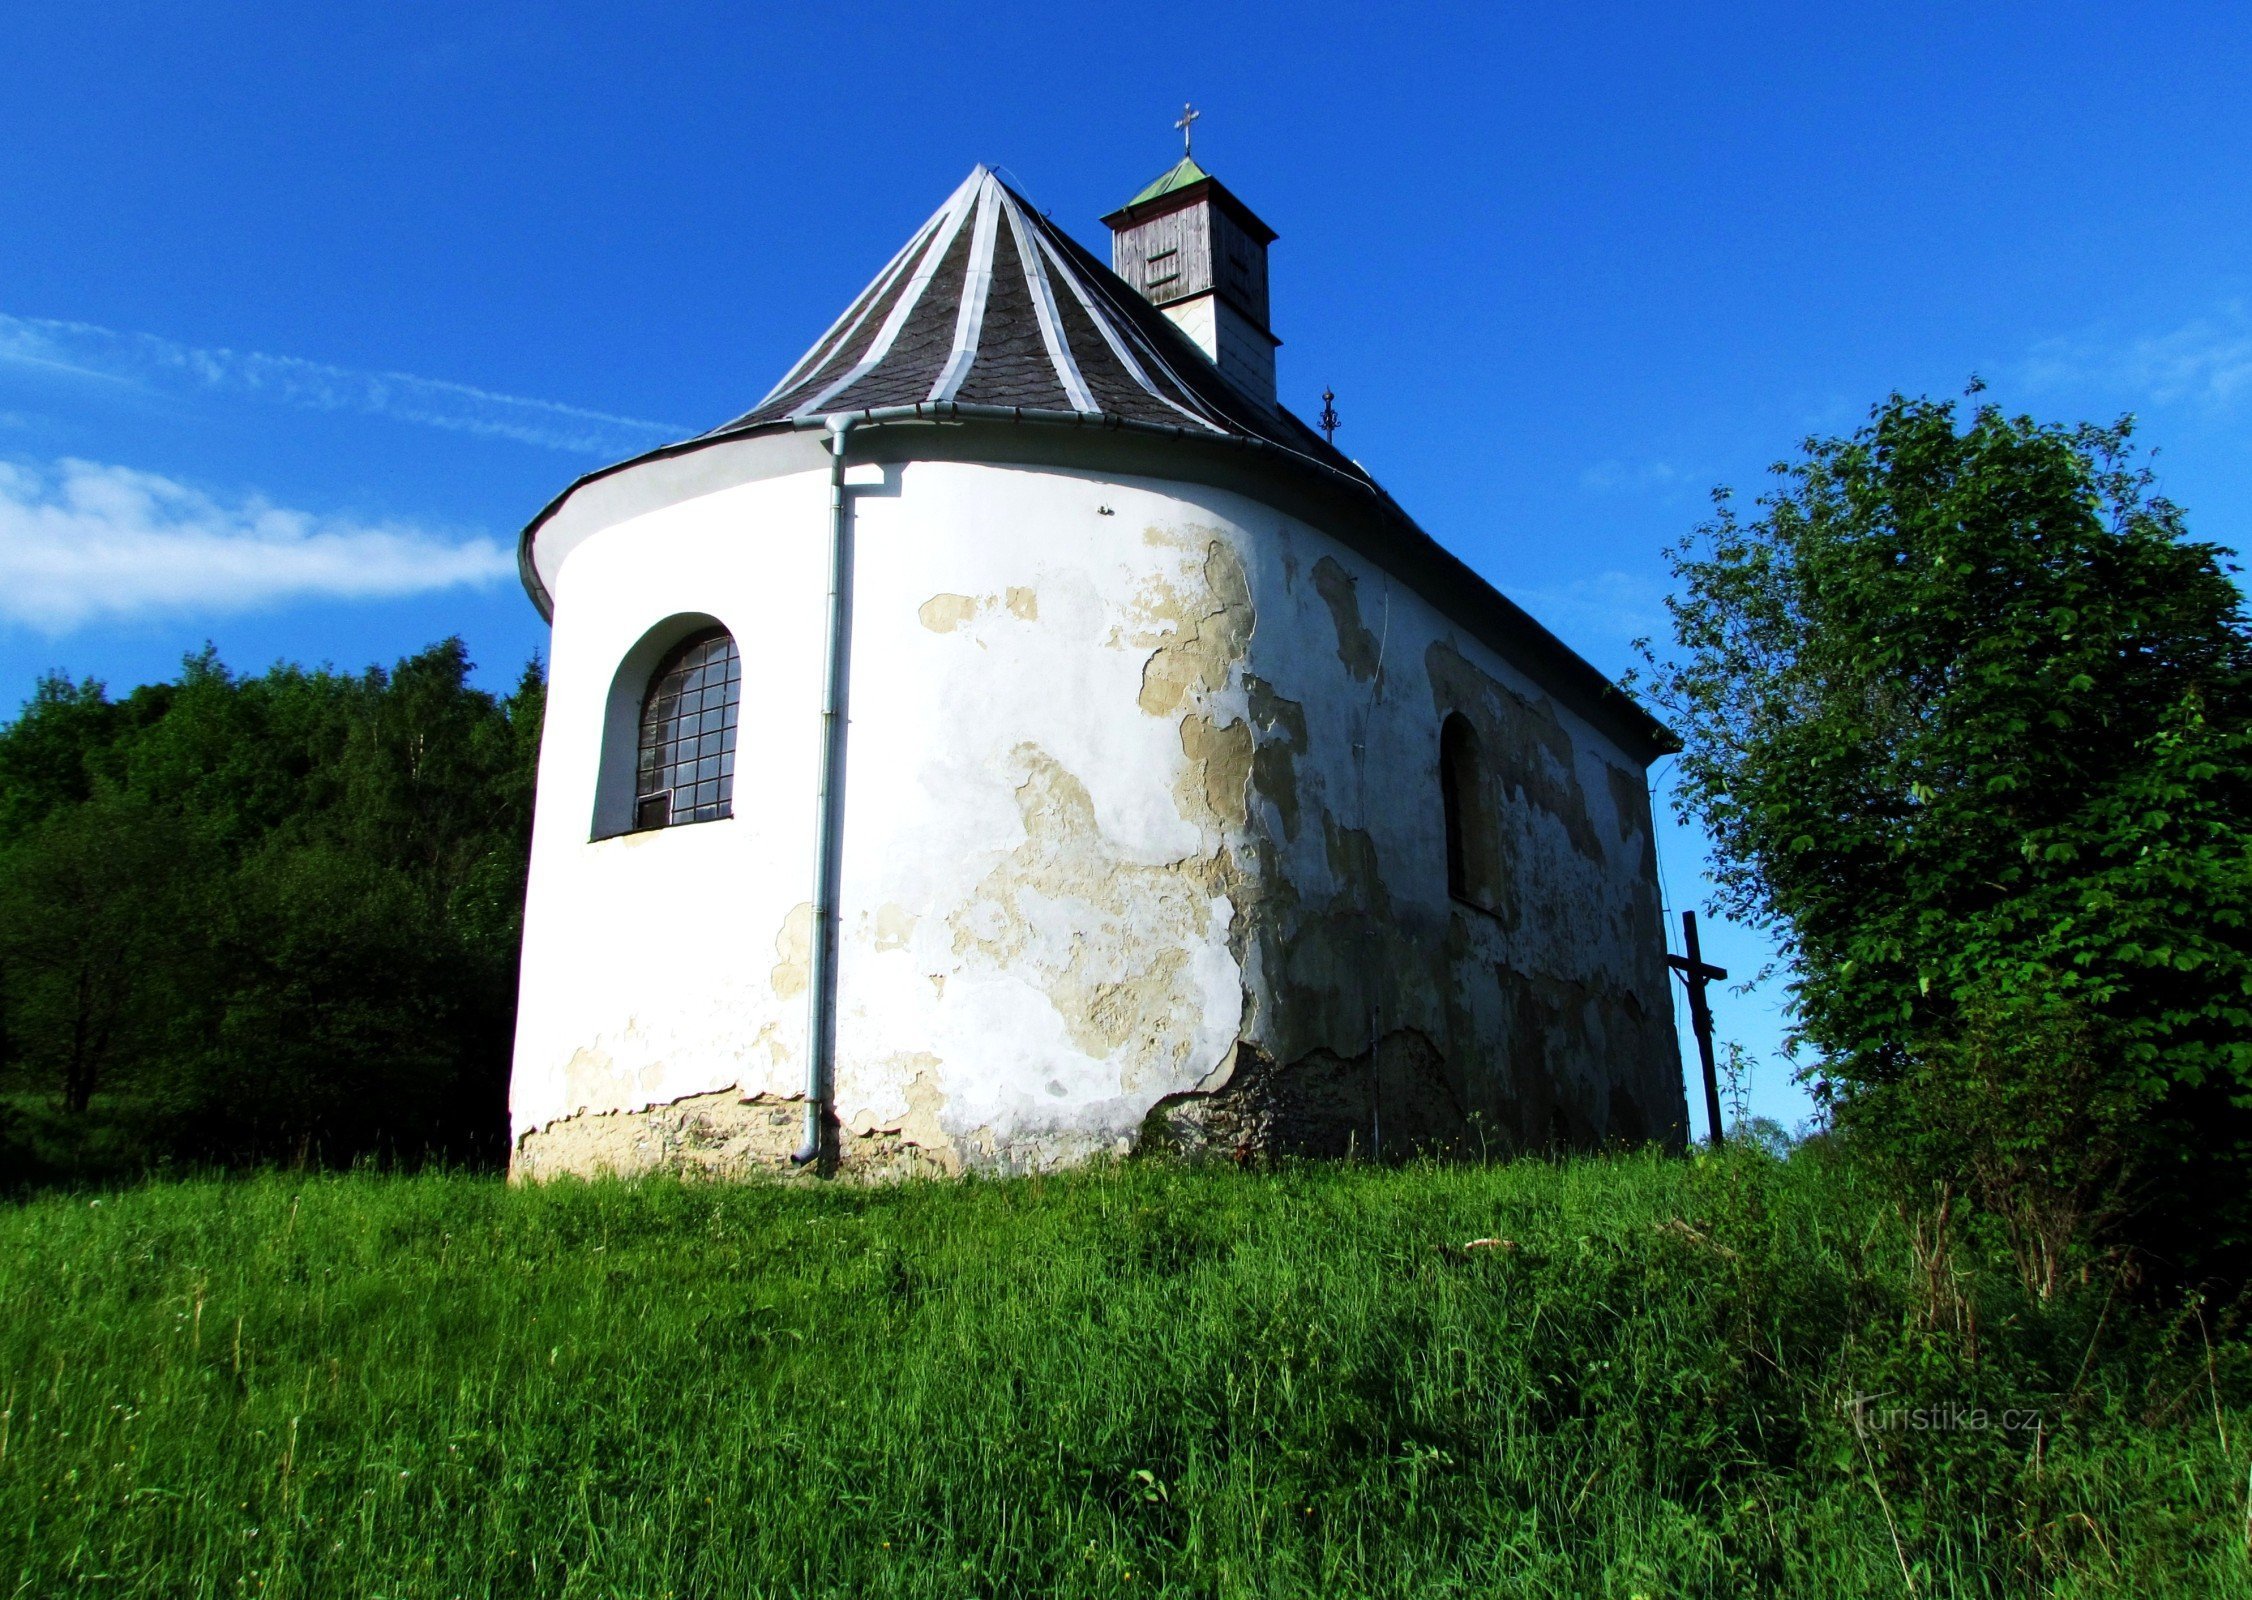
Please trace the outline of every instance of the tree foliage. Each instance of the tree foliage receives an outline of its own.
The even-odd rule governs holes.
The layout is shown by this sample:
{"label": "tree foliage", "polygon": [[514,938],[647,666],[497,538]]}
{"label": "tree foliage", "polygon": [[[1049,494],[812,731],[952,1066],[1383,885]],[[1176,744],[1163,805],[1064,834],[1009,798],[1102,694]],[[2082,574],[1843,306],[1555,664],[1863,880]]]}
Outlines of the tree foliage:
{"label": "tree foliage", "polygon": [[99,683],[50,678],[0,737],[0,1011],[16,1133],[0,1145],[19,1172],[84,1167],[97,1147],[110,1160],[350,1159],[364,1154],[489,1160],[503,1151],[506,1072],[543,685],[535,663],[505,698],[472,688],[465,648],[452,639],[396,665],[355,675],[282,666],[254,678],[231,674],[208,652],[187,662],[179,678],[111,700]]}
{"label": "tree foliage", "polygon": [[1851,437],[1809,439],[1746,520],[1723,493],[1712,518],[1674,552],[1673,657],[1660,666],[1657,697],[1683,735],[1679,803],[1711,831],[1721,908],[1774,932],[1795,966],[1795,1018],[1824,1094],[1929,1169],[2031,1173],[2038,1142],[2118,1151],[2104,1175],[2066,1184],[2084,1206],[2095,1187],[2161,1215],[2242,1231],[2252,1062],[2252,642],[2221,547],[2196,541],[2131,449],[2130,424],[2063,426],[1894,395]]}

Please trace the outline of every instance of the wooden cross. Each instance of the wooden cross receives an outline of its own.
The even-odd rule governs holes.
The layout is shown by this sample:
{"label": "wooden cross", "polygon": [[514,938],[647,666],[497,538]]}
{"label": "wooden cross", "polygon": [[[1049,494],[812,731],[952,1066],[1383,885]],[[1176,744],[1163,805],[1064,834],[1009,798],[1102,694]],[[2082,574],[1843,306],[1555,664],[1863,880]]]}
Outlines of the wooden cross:
{"label": "wooden cross", "polygon": [[1189,104],[1184,104],[1184,115],[1173,125],[1184,133],[1184,160],[1191,155],[1192,148],[1193,122],[1202,115]]}
{"label": "wooden cross", "polygon": [[1667,964],[1682,976],[1688,991],[1692,1025],[1700,1053],[1707,1111],[1710,1143],[1717,1148],[1724,1142],[1714,1054],[1712,1020],[1706,991],[1708,982],[1727,979],[1727,970],[1702,961],[1695,912],[1682,912],[1686,956],[1667,955]]}

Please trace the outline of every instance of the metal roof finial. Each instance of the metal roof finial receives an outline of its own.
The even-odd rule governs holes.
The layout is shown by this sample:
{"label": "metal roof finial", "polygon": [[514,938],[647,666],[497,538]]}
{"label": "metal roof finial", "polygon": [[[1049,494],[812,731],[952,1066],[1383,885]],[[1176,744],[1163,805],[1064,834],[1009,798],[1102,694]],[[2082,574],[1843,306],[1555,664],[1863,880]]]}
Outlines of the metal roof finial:
{"label": "metal roof finial", "polygon": [[1335,431],[1341,421],[1334,407],[1335,395],[1333,389],[1325,388],[1323,395],[1324,406],[1318,420],[1328,442],[1333,444]]}
{"label": "metal roof finial", "polygon": [[1201,117],[1202,113],[1195,110],[1192,104],[1185,103],[1183,116],[1173,125],[1184,133],[1184,159],[1190,159],[1192,152],[1193,122]]}

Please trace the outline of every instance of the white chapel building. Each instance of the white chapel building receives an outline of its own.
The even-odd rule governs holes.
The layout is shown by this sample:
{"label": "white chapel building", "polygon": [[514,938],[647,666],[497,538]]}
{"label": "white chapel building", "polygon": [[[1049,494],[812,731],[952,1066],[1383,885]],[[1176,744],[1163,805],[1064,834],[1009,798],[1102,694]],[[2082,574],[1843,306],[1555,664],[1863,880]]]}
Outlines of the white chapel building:
{"label": "white chapel building", "polygon": [[763,400],[732,423],[580,479],[523,533],[522,579],[554,627],[511,1088],[514,1173],[1024,1171],[1157,1149],[1233,1156],[1482,1153],[1685,1137],[1686,1120],[1663,940],[1646,769],[1673,741],[1622,691],[1434,541],[1361,469],[1278,403],[1268,306],[1267,225],[1188,158],[1112,215],[1108,269],[987,168],[974,171]]}

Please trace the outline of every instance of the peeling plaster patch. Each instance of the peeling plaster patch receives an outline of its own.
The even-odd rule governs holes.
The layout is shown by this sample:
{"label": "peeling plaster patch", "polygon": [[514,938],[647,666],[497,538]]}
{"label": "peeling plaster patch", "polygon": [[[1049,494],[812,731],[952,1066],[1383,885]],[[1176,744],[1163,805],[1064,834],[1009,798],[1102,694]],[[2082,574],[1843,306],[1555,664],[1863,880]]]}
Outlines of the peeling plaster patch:
{"label": "peeling plaster patch", "polygon": [[1295,839],[1299,825],[1299,804],[1295,762],[1308,746],[1307,726],[1302,704],[1277,695],[1271,684],[1248,672],[1244,677],[1252,718],[1258,737],[1251,764],[1255,794],[1277,807],[1286,840]]}
{"label": "peeling plaster patch", "polygon": [[890,1054],[866,1063],[857,1074],[879,1083],[902,1082],[907,1111],[903,1117],[887,1119],[866,1107],[840,1118],[847,1130],[861,1134],[881,1128],[897,1134],[916,1123],[916,1135],[943,1142],[936,1118],[942,1099],[935,1080],[943,1065],[942,1058],[927,1050]]}
{"label": "peeling plaster patch", "polygon": [[919,917],[888,901],[877,909],[874,919],[874,948],[879,952],[903,949],[909,944]]}
{"label": "peeling plaster patch", "polygon": [[1001,595],[974,596],[952,593],[940,593],[925,601],[918,609],[918,617],[923,627],[938,634],[963,630],[1000,607],[1019,620],[1033,621],[1038,619],[1038,597],[1034,588],[1010,585]]}
{"label": "peeling plaster patch", "polygon": [[1632,838],[1637,828],[1647,797],[1642,784],[1632,775],[1606,762],[1604,766],[1607,786],[1615,814],[1619,838],[1623,842]]}
{"label": "peeling plaster patch", "polygon": [[[1046,751],[1025,743],[1012,756],[1027,774],[1015,793],[1026,838],[986,874],[965,905],[949,917],[956,954],[1028,983],[1048,997],[1074,1047],[1091,1057],[1115,1063],[1124,1092],[1151,1080],[1179,1080],[1193,1069],[1186,1059],[1204,1003],[1193,958],[1210,937],[1215,903],[1235,876],[1225,852],[1152,866],[1122,859],[1103,836],[1086,786]],[[1248,771],[1248,730],[1243,730],[1243,767]]]}
{"label": "peeling plaster patch", "polygon": [[761,1027],[746,1049],[746,1053],[763,1047],[767,1055],[767,1063],[770,1070],[778,1071],[786,1065],[791,1055],[782,1042],[779,1025],[770,1021]]}
{"label": "peeling plaster patch", "polygon": [[[1253,770],[1254,750],[1251,727],[1240,719],[1216,726],[1210,717],[1191,714],[1181,719],[1180,730],[1182,748],[1191,765],[1182,773],[1181,784],[1202,801],[1202,810],[1225,826],[1241,828],[1248,820],[1249,787]],[[1195,817],[1198,809],[1192,800],[1183,807],[1184,815]]]}
{"label": "peeling plaster patch", "polygon": [[582,1107],[610,1097],[616,1090],[616,1068],[612,1056],[606,1051],[582,1045],[572,1053],[564,1068],[564,1105]]}
{"label": "peeling plaster patch", "polygon": [[1368,830],[1341,826],[1333,814],[1323,814],[1325,855],[1334,881],[1338,884],[1340,898],[1360,909],[1388,918],[1391,909],[1389,892],[1380,871],[1375,844]]}
{"label": "peeling plaster patch", "polygon": [[[1549,699],[1528,700],[1475,666],[1446,640],[1435,640],[1425,653],[1436,716],[1459,710],[1469,716],[1485,743],[1487,757],[1502,785],[1519,790],[1531,805],[1562,824],[1575,850],[1593,862],[1602,863],[1603,852],[1579,778],[1573,742]],[[1509,863],[1512,881],[1516,880],[1517,863]]]}
{"label": "peeling plaster patch", "polygon": [[1613,1073],[1630,1073],[1633,1061],[1648,1059],[1639,1039],[1640,1006],[1627,997],[1575,980],[1521,972],[1502,965],[1495,973],[1508,1014],[1508,1049],[1515,1100],[1514,1117],[1520,1142],[1527,1148],[1585,1148],[1604,1141],[1610,1118],[1609,1085],[1595,1081],[1598,1064],[1609,1064]]}
{"label": "peeling plaster patch", "polygon": [[775,938],[776,963],[769,974],[772,991],[778,999],[789,999],[803,993],[809,980],[810,951],[812,924],[812,904],[808,901],[799,903],[788,912]]}
{"label": "peeling plaster patch", "polygon": [[1639,831],[1645,841],[1643,853],[1651,878],[1655,878],[1654,835],[1649,807],[1650,797],[1643,781],[1635,775],[1605,762],[1607,784],[1617,820],[1618,837],[1622,843],[1630,842]]}
{"label": "peeling plaster patch", "polygon": [[921,625],[932,632],[941,633],[956,631],[974,620],[979,608],[978,600],[970,596],[943,592],[927,599],[917,611]]}
{"label": "peeling plaster patch", "polygon": [[1337,656],[1356,680],[1366,682],[1374,677],[1379,668],[1380,648],[1379,638],[1364,625],[1360,617],[1355,580],[1334,558],[1324,555],[1312,569],[1316,588],[1330,611],[1337,639]]}
{"label": "peeling plaster patch", "polygon": [[1259,926],[1264,995],[1257,1040],[1275,1058],[1296,1061],[1324,1049],[1343,1056],[1365,1050],[1371,1038],[1407,1025],[1424,1030],[1466,1056],[1477,1056],[1476,1044],[1451,1023],[1447,989],[1456,966],[1455,950],[1433,948],[1452,934],[1452,926],[1395,914],[1395,898],[1384,880],[1373,838],[1325,812],[1320,816],[1330,887],[1317,898],[1286,877],[1270,878],[1252,920]]}
{"label": "peeling plaster patch", "polygon": [[943,1061],[931,1052],[907,1052],[887,1056],[868,1065],[878,1080],[904,1081],[905,1113],[888,1118],[864,1109],[840,1121],[839,1162],[842,1173],[875,1179],[920,1175],[954,1175],[964,1168],[955,1143],[940,1124],[944,1098],[938,1080]]}
{"label": "peeling plaster patch", "polygon": [[1144,711],[1161,717],[1175,712],[1192,695],[1224,687],[1233,668],[1241,661],[1255,621],[1247,580],[1240,558],[1225,540],[1209,539],[1203,564],[1204,593],[1191,598],[1163,581],[1152,583],[1139,600],[1143,620],[1170,625],[1156,635],[1157,648],[1145,663],[1139,702]]}

